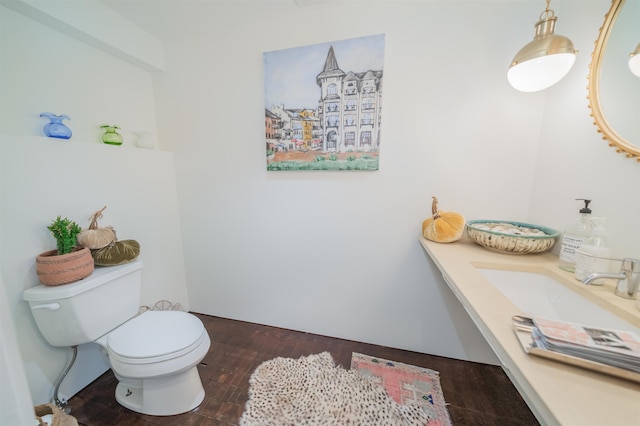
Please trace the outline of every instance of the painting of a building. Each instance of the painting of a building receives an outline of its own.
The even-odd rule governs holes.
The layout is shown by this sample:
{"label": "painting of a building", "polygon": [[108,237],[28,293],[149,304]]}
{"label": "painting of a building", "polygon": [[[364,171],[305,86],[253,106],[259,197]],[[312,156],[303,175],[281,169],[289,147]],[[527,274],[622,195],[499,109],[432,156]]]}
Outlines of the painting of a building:
{"label": "painting of a building", "polygon": [[361,73],[350,71],[346,73],[339,68],[332,46],[329,50],[323,71],[316,77],[317,83],[321,89],[321,96],[318,107],[318,117],[321,123],[323,144],[323,151],[377,151],[380,141],[379,133],[381,117],[382,83],[382,70],[371,70]]}
{"label": "painting of a building", "polygon": [[[384,34],[300,48],[265,53],[265,101],[272,104],[265,108],[265,132],[267,139],[267,164],[269,170],[377,170],[379,161],[382,98]],[[349,63],[355,66],[375,64],[379,66],[344,71],[339,65],[336,51],[344,51]],[[320,48],[324,50],[324,63],[318,62]],[[295,97],[301,92],[310,93],[307,98]],[[359,57],[366,53],[368,57],[360,63]],[[311,95],[310,80],[316,84]],[[291,76],[290,81],[282,76]]]}

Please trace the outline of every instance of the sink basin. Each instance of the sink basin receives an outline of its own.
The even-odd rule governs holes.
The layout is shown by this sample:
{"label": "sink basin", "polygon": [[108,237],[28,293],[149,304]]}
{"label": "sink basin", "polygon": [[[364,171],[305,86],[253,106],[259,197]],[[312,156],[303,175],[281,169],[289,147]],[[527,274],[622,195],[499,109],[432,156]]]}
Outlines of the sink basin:
{"label": "sink basin", "polygon": [[630,331],[640,334],[640,329],[628,322],[566,287],[551,277],[540,273],[478,268],[484,277],[515,305],[530,317],[540,317],[578,323],[590,326]]}

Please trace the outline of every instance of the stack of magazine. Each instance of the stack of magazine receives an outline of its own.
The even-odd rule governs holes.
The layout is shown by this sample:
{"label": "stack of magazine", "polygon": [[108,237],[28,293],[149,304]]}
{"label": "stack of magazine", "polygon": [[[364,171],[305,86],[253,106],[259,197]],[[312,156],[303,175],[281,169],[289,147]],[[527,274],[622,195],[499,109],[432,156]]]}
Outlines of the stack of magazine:
{"label": "stack of magazine", "polygon": [[597,328],[561,321],[534,317],[531,329],[532,347],[567,355],[635,372],[640,374],[640,338],[637,334],[627,331]]}
{"label": "stack of magazine", "polygon": [[519,315],[515,315],[512,320],[518,340],[526,353],[583,368],[640,384],[640,334],[633,331],[608,329],[542,318],[531,318]]}

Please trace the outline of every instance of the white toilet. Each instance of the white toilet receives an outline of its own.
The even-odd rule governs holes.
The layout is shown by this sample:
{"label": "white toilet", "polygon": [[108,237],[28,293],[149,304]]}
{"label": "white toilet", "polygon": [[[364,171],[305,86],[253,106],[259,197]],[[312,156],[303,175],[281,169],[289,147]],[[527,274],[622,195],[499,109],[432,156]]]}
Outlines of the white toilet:
{"label": "white toilet", "polygon": [[196,408],[202,402],[205,393],[196,367],[207,353],[210,346],[210,338],[201,321],[194,315],[179,311],[147,311],[139,315],[142,268],[142,262],[138,260],[121,266],[105,267],[96,267],[92,275],[80,281],[58,286],[39,285],[25,290],[23,297],[28,302],[38,327],[45,338],[52,346],[67,347],[94,342],[106,349],[111,367],[119,382],[116,389],[116,400],[122,405],[139,413],[162,416],[180,414]]}

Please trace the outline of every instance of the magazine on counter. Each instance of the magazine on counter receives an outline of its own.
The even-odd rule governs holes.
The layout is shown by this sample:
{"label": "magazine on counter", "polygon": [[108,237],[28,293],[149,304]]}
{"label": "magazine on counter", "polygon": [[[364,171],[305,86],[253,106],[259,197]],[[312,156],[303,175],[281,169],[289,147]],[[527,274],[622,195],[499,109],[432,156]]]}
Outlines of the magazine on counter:
{"label": "magazine on counter", "polygon": [[556,352],[640,373],[640,338],[637,334],[628,331],[599,328],[561,321],[541,318],[533,318],[533,326],[531,332],[534,347]]}

